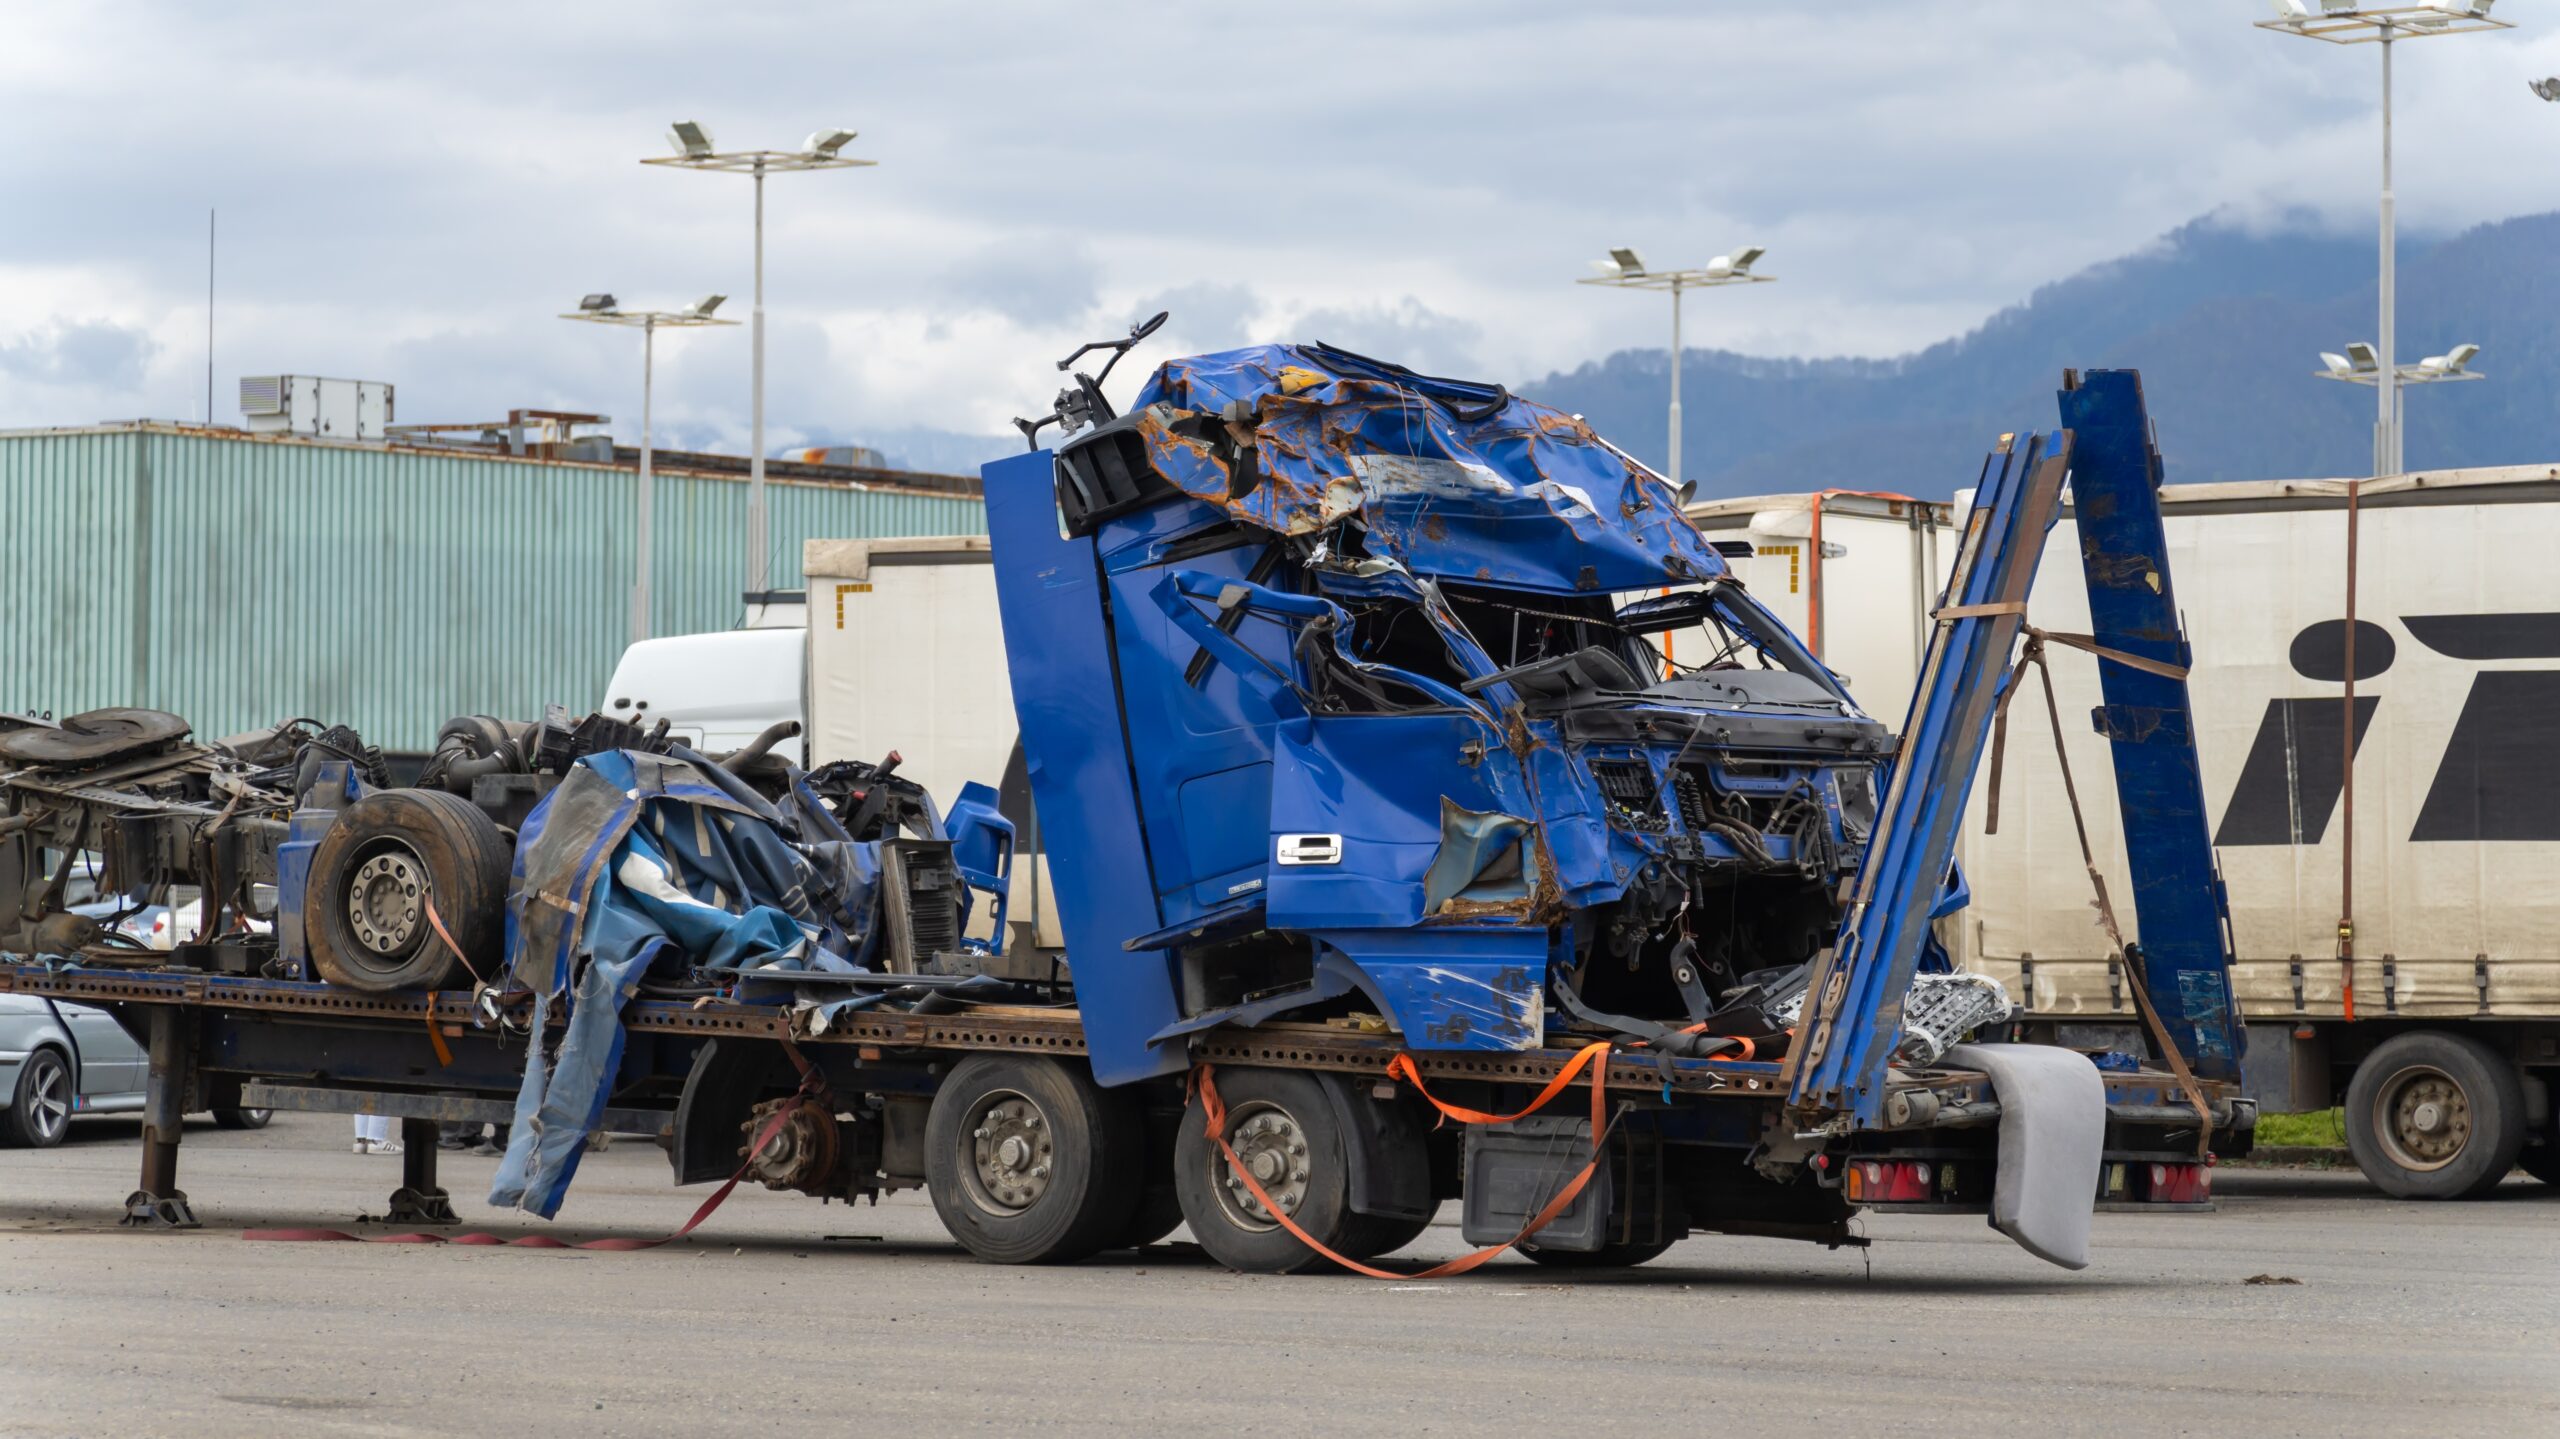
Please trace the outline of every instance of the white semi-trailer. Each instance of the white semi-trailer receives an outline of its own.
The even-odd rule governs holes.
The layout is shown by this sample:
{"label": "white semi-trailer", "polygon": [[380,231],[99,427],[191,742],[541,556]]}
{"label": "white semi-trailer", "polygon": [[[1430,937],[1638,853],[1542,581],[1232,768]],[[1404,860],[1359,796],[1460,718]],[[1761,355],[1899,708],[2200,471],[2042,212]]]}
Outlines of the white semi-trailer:
{"label": "white semi-trailer", "polygon": [[[2237,993],[2248,1021],[2250,1089],[2271,1112],[2341,1105],[2355,1159],[2386,1191],[2421,1198],[2476,1192],[2517,1161],[2545,1180],[2560,1180],[2552,1088],[2560,1076],[2560,466],[2426,473],[2359,482],[2352,905],[2344,896],[2347,482],[2324,480],[2165,487],[2162,493],[2170,555],[2195,656],[2191,685],[2217,858],[2230,894]],[[1974,898],[1947,938],[1964,965],[2003,980],[2037,1023],[2084,1047],[2130,1047],[2137,1019],[2120,959],[2097,924],[2041,695],[2032,676],[2011,712],[1997,833],[1986,832],[1987,794],[1967,808],[1964,859]],[[1805,633],[1875,714],[1901,715],[1938,585],[1911,579],[1949,563],[1960,507],[1837,493],[1715,502],[1690,511],[1711,538],[1751,538],[1758,552],[1735,566],[1763,602]],[[2110,744],[2091,719],[2101,700],[2094,661],[2057,647],[2052,667],[2062,725],[2097,858],[2121,910],[2127,909],[2116,794],[2102,784]],[[2089,629],[2086,590],[2057,565],[2034,588],[2028,622],[2055,633]],[[2053,539],[2060,553],[2078,548],[2068,509]],[[2352,926],[2351,959],[2341,961],[2341,922]]]}

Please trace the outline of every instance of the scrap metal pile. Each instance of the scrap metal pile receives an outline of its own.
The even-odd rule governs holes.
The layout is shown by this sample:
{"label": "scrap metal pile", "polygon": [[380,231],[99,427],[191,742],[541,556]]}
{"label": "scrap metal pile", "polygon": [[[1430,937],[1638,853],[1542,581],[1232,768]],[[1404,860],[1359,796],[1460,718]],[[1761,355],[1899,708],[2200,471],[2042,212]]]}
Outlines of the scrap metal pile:
{"label": "scrap metal pile", "polygon": [[165,712],[117,707],[57,720],[0,714],[0,951],[54,954],[131,949],[114,930],[118,918],[196,891],[203,966],[254,973],[274,944],[247,925],[274,919],[273,879],[295,797],[323,761],[333,761],[377,785],[389,783],[382,756],[352,730],[300,718],[208,744],[191,743],[187,721]]}
{"label": "scrap metal pile", "polygon": [[[611,1082],[624,1004],[642,992],[799,1006],[817,1030],[848,1010],[1056,998],[990,974],[991,947],[965,938],[975,888],[992,896],[991,934],[1000,934],[1013,830],[982,785],[965,789],[948,820],[897,763],[838,762],[807,774],[771,752],[798,727],[778,724],[745,748],[713,758],[602,714],[519,723],[472,715],[448,721],[414,783],[396,786],[383,755],[351,730],[303,719],[201,745],[179,715],[121,708],[55,721],[9,716],[0,747],[0,951],[316,981],[370,993],[472,988],[484,1021],[531,1035],[516,1139],[493,1199],[552,1214]],[[172,900],[201,906],[196,940],[158,952],[118,934],[118,920]]]}

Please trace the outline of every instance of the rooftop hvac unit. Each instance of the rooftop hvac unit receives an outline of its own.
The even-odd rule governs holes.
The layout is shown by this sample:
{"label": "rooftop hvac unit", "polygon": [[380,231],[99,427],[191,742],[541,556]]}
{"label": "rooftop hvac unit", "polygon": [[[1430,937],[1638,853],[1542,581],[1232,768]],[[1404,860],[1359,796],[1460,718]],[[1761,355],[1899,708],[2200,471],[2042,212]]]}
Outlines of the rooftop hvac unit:
{"label": "rooftop hvac unit", "polygon": [[248,430],[254,433],[283,433],[342,440],[381,441],[394,417],[394,388],[390,383],[288,375],[241,378],[240,407]]}

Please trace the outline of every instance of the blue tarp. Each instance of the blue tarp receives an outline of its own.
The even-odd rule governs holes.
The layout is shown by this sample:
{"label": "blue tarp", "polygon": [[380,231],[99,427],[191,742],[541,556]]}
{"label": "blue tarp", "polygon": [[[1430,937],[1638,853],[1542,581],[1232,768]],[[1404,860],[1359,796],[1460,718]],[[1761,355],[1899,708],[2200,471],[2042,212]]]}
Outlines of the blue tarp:
{"label": "blue tarp", "polygon": [[[671,979],[695,969],[855,970],[876,943],[878,845],[852,842],[817,798],[798,786],[781,806],[764,800],[716,765],[683,752],[667,756],[623,751],[585,757],[531,815],[520,836],[510,886],[507,944],[512,979],[534,995],[533,1035],[509,1146],[493,1183],[490,1203],[554,1216],[615,1083],[625,1045],[620,1013],[653,968]],[[553,1053],[544,1053],[545,1023],[553,1006],[566,1006],[567,1024]]]}
{"label": "blue tarp", "polygon": [[1616,592],[1699,581],[1728,572],[1723,560],[1683,513],[1669,485],[1606,447],[1582,419],[1513,396],[1501,387],[1432,378],[1322,345],[1269,345],[1171,361],[1158,369],[1132,407],[1153,467],[1187,495],[1222,506],[1242,522],[1286,534],[1317,534],[1353,516],[1365,527],[1368,550],[1433,578],[1554,592]]}

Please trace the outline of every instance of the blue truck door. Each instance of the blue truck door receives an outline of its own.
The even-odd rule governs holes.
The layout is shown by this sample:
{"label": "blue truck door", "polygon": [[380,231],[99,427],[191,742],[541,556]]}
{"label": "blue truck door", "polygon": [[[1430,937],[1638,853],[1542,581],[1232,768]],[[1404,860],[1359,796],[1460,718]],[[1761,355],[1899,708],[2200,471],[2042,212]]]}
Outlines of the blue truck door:
{"label": "blue truck door", "polygon": [[[1209,514],[1205,507],[1182,504],[1109,524],[1102,535],[1110,589],[1113,642],[1124,704],[1129,766],[1139,794],[1154,887],[1165,926],[1177,925],[1257,892],[1265,880],[1273,731],[1279,719],[1265,698],[1226,665],[1195,665],[1199,644],[1181,631],[1152,596],[1170,567],[1227,580],[1243,580],[1266,547],[1258,542],[1187,555],[1153,538],[1112,548],[1123,530],[1160,530],[1168,516]],[[1234,627],[1236,641],[1276,665],[1287,665],[1287,634],[1272,624],[1251,621]]]}

